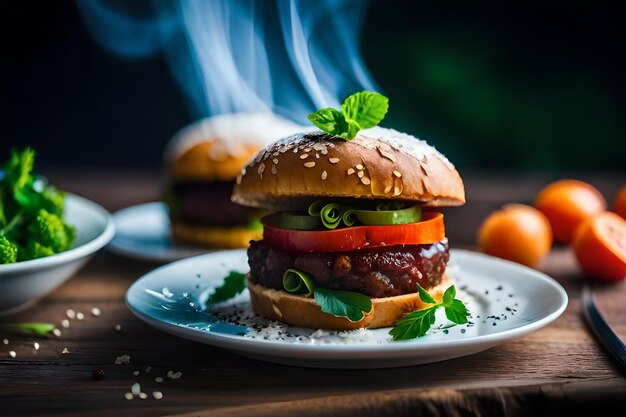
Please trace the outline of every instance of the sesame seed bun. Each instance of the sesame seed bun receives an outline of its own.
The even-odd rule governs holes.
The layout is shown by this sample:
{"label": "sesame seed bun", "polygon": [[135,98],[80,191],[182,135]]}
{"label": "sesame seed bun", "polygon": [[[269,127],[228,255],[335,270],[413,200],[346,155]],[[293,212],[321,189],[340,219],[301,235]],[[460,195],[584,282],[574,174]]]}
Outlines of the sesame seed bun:
{"label": "sesame seed bun", "polygon": [[[431,305],[423,303],[418,293],[414,293],[382,298],[372,298],[372,310],[357,322],[353,322],[344,317],[339,317],[324,313],[314,299],[280,290],[271,289],[254,283],[248,278],[247,283],[254,313],[269,319],[286,323],[295,326],[318,329],[348,330],[362,328],[376,328],[392,326],[402,317],[411,312],[429,307]],[[438,286],[431,288],[428,292],[437,302],[441,302],[443,294],[452,280],[445,274],[442,281]]]}
{"label": "sesame seed bun", "polygon": [[361,131],[352,141],[346,141],[319,131],[301,132],[270,144],[245,165],[236,182],[231,201],[247,206],[277,209],[284,209],[304,207],[313,199],[321,197],[379,199],[415,201],[431,207],[444,206],[457,206],[465,203],[464,183],[453,165],[433,147],[415,137],[390,129],[377,127]]}
{"label": "sesame seed bun", "polygon": [[288,120],[269,113],[238,113],[213,116],[195,122],[177,132],[168,144],[164,154],[166,171],[174,182],[189,181],[231,181],[235,179],[248,160],[269,143],[277,139],[301,130],[302,127]]}
{"label": "sesame seed bun", "polygon": [[250,240],[258,240],[262,238],[262,231],[251,229],[245,226],[221,226],[193,225],[174,218],[170,218],[170,226],[172,237],[175,241],[188,244],[192,244],[208,248],[221,249],[231,249],[246,248],[249,244]]}

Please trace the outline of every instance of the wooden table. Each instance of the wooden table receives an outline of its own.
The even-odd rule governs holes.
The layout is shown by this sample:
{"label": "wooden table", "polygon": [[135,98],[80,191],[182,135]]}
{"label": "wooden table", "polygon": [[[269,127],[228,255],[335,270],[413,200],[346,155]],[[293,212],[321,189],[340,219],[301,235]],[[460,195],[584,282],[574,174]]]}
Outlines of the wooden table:
{"label": "wooden table", "polygon": [[[506,415],[552,415],[565,412],[595,412],[626,404],[626,378],[591,335],[581,318],[580,295],[583,277],[569,248],[554,248],[540,268],[564,285],[571,300],[564,314],[552,324],[536,332],[478,354],[428,365],[382,370],[318,370],[276,365],[240,357],[225,351],[170,336],[153,329],[134,317],[124,304],[124,292],[135,279],[156,266],[120,257],[103,250],[78,274],[32,308],[3,320],[13,321],[46,321],[60,324],[69,308],[86,315],[83,320],[72,319],[69,328],[60,327],[63,335],[39,338],[5,334],[0,337],[9,339],[9,345],[0,344],[0,415],[5,415],[150,416],[154,415],[225,416],[342,415],[357,416]],[[446,210],[448,233],[452,246],[474,248],[476,227],[488,212],[507,202],[529,203],[538,190],[555,176],[465,173],[468,204],[462,208]],[[44,172],[59,186],[97,201],[112,211],[159,197],[159,173],[51,169]],[[622,337],[626,336],[626,286],[622,283],[597,288],[602,311]],[[612,196],[626,177],[623,173],[576,177],[593,182],[606,196]],[[138,381],[149,398],[126,400],[124,395]],[[104,369],[104,379],[92,381],[93,367]],[[130,355],[130,364],[114,365],[117,356]],[[167,378],[168,371],[183,372],[179,379]],[[151,396],[153,391],[161,391],[164,397],[158,401]],[[97,306],[103,313],[97,318],[90,311]],[[10,349],[16,352],[16,358],[9,357]],[[154,380],[159,376],[165,379],[159,383]]]}

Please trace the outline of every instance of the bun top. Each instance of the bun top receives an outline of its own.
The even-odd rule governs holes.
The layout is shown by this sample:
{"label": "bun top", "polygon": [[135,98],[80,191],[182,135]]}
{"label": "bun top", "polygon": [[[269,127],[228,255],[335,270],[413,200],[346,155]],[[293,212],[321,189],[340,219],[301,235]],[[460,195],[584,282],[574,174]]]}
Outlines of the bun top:
{"label": "bun top", "polygon": [[464,185],[460,176],[452,163],[434,148],[423,141],[392,129],[376,127],[360,131],[354,139],[349,141],[334,137],[320,131],[301,132],[277,141],[269,145],[248,162],[237,178],[231,201],[247,206],[277,209],[302,208],[320,197],[400,200],[420,202],[427,206],[457,206],[465,203]]}
{"label": "bun top", "polygon": [[235,179],[247,161],[270,142],[282,137],[301,131],[303,127],[276,115],[269,113],[236,113],[213,116],[199,120],[182,129],[174,135],[168,144],[164,152],[166,169],[174,180],[184,180],[227,181]]}

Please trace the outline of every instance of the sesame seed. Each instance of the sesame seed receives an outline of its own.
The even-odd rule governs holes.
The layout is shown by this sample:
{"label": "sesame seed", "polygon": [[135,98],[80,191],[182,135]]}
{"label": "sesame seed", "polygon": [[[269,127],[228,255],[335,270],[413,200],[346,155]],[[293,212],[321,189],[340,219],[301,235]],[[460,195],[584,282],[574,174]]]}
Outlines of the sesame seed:
{"label": "sesame seed", "polygon": [[365,185],[369,185],[371,182],[372,181],[368,178],[366,177],[362,177],[364,178],[361,178],[361,182]]}
{"label": "sesame seed", "polygon": [[304,149],[304,152],[309,152],[313,149],[310,147],[308,147]]}
{"label": "sesame seed", "polygon": [[294,153],[298,153],[299,150],[296,146],[293,151]]}
{"label": "sesame seed", "polygon": [[395,185],[394,188],[394,196],[400,195],[402,191],[400,187],[397,185]]}
{"label": "sesame seed", "polygon": [[65,319],[64,318],[61,322],[61,326],[64,328],[68,328],[70,327],[70,323],[69,320]]}
{"label": "sesame seed", "polygon": [[129,392],[128,392],[124,394],[125,399],[128,400],[132,400],[133,398],[133,394]]}
{"label": "sesame seed", "polygon": [[155,380],[155,382],[160,383],[164,380],[163,379],[162,377],[156,377]]}
{"label": "sesame seed", "polygon": [[316,155],[315,153],[316,159],[320,159],[320,156],[317,152]]}
{"label": "sesame seed", "polygon": [[236,183],[239,184],[241,184],[242,178],[241,174],[240,176],[239,174],[236,179]]}
{"label": "sesame seed", "polygon": [[37,342],[34,343],[34,348],[35,350],[39,350],[40,346],[41,345]]}
{"label": "sesame seed", "polygon": [[72,309],[67,309],[66,314],[67,317],[71,319],[74,319],[76,316],[76,314],[74,310]]}
{"label": "sesame seed", "polygon": [[60,337],[61,336],[61,332],[58,328],[54,328],[52,332],[56,337]]}
{"label": "sesame seed", "polygon": [[13,358],[17,357],[16,356],[16,352],[14,351],[9,351],[9,355]]}
{"label": "sesame seed", "polygon": [[308,153],[303,153],[305,154],[300,155],[300,159],[306,159],[308,157]]}
{"label": "sesame seed", "polygon": [[133,370],[133,375],[137,376],[141,373],[137,370],[135,370],[134,372]]}
{"label": "sesame seed", "polygon": [[159,400],[163,398],[163,396],[162,392],[158,391],[156,391],[152,393],[153,397],[157,400]]}
{"label": "sesame seed", "polygon": [[364,168],[365,167],[361,164],[357,164],[356,167],[358,170],[363,170]]}
{"label": "sesame seed", "polygon": [[83,320],[85,317],[83,313],[79,312],[76,313],[76,318],[79,320]]}
{"label": "sesame seed", "polygon": [[326,155],[328,152],[326,148],[322,148],[320,152],[324,155]]}
{"label": "sesame seed", "polygon": [[277,170],[276,165],[273,164],[271,167],[271,173],[272,175],[276,175],[277,174]]}
{"label": "sesame seed", "polygon": [[123,329],[122,328],[120,324],[116,324],[114,328],[115,330],[115,331],[119,332]]}
{"label": "sesame seed", "polygon": [[315,162],[311,161],[309,162],[304,163],[304,166],[308,168],[313,168],[316,164]]}
{"label": "sesame seed", "polygon": [[3,338],[3,343],[4,345],[8,345],[9,344],[9,340],[5,338],[4,340]]}
{"label": "sesame seed", "polygon": [[338,158],[329,158],[329,162],[333,164],[335,164],[339,162],[341,160]]}
{"label": "sesame seed", "polygon": [[359,178],[363,178],[364,174],[364,171],[359,171],[357,174]]}
{"label": "sesame seed", "polygon": [[350,175],[354,174],[356,172],[353,168],[349,168],[347,171],[347,174]]}
{"label": "sesame seed", "polygon": [[261,163],[258,168],[258,173],[262,178],[262,173],[264,172],[265,168],[265,164],[263,163]]}
{"label": "sesame seed", "polygon": [[95,307],[91,309],[91,312],[93,316],[97,317],[101,315],[101,310],[97,307]]}
{"label": "sesame seed", "polygon": [[400,171],[395,170],[393,171],[393,175],[399,178],[403,175],[399,172]]}
{"label": "sesame seed", "polygon": [[65,354],[70,353],[69,349],[66,347],[65,346],[62,352],[62,354]]}
{"label": "sesame seed", "polygon": [[134,383],[131,387],[131,391],[133,395],[139,395],[141,391],[141,388],[139,383]]}
{"label": "sesame seed", "polygon": [[327,171],[324,170],[321,175],[321,179],[324,180],[328,179],[327,178]]}
{"label": "sesame seed", "polygon": [[167,374],[168,377],[172,379],[178,379],[182,376],[182,372],[177,372],[169,371]]}
{"label": "sesame seed", "polygon": [[147,394],[143,392],[141,392],[140,391],[139,396],[142,400],[147,398]]}
{"label": "sesame seed", "polygon": [[393,186],[392,183],[389,183],[386,187],[384,191],[384,193],[386,193],[390,192]]}
{"label": "sesame seed", "polygon": [[278,158],[274,158],[272,162],[275,164],[278,164],[279,162]]}

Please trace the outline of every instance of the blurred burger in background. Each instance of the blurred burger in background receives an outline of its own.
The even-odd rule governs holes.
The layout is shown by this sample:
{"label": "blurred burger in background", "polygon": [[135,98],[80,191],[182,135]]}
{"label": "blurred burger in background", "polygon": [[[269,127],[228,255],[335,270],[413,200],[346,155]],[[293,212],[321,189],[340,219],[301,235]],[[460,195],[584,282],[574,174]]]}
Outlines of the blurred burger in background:
{"label": "blurred burger in background", "polygon": [[171,140],[164,152],[164,181],[163,199],[168,209],[172,237],[176,242],[203,246],[209,248],[238,248],[247,247],[250,240],[261,238],[262,232],[259,210],[234,204],[230,199],[235,180],[248,160],[269,143],[279,138],[302,130],[302,126],[270,113],[237,113],[220,115],[202,119],[180,130]]}

